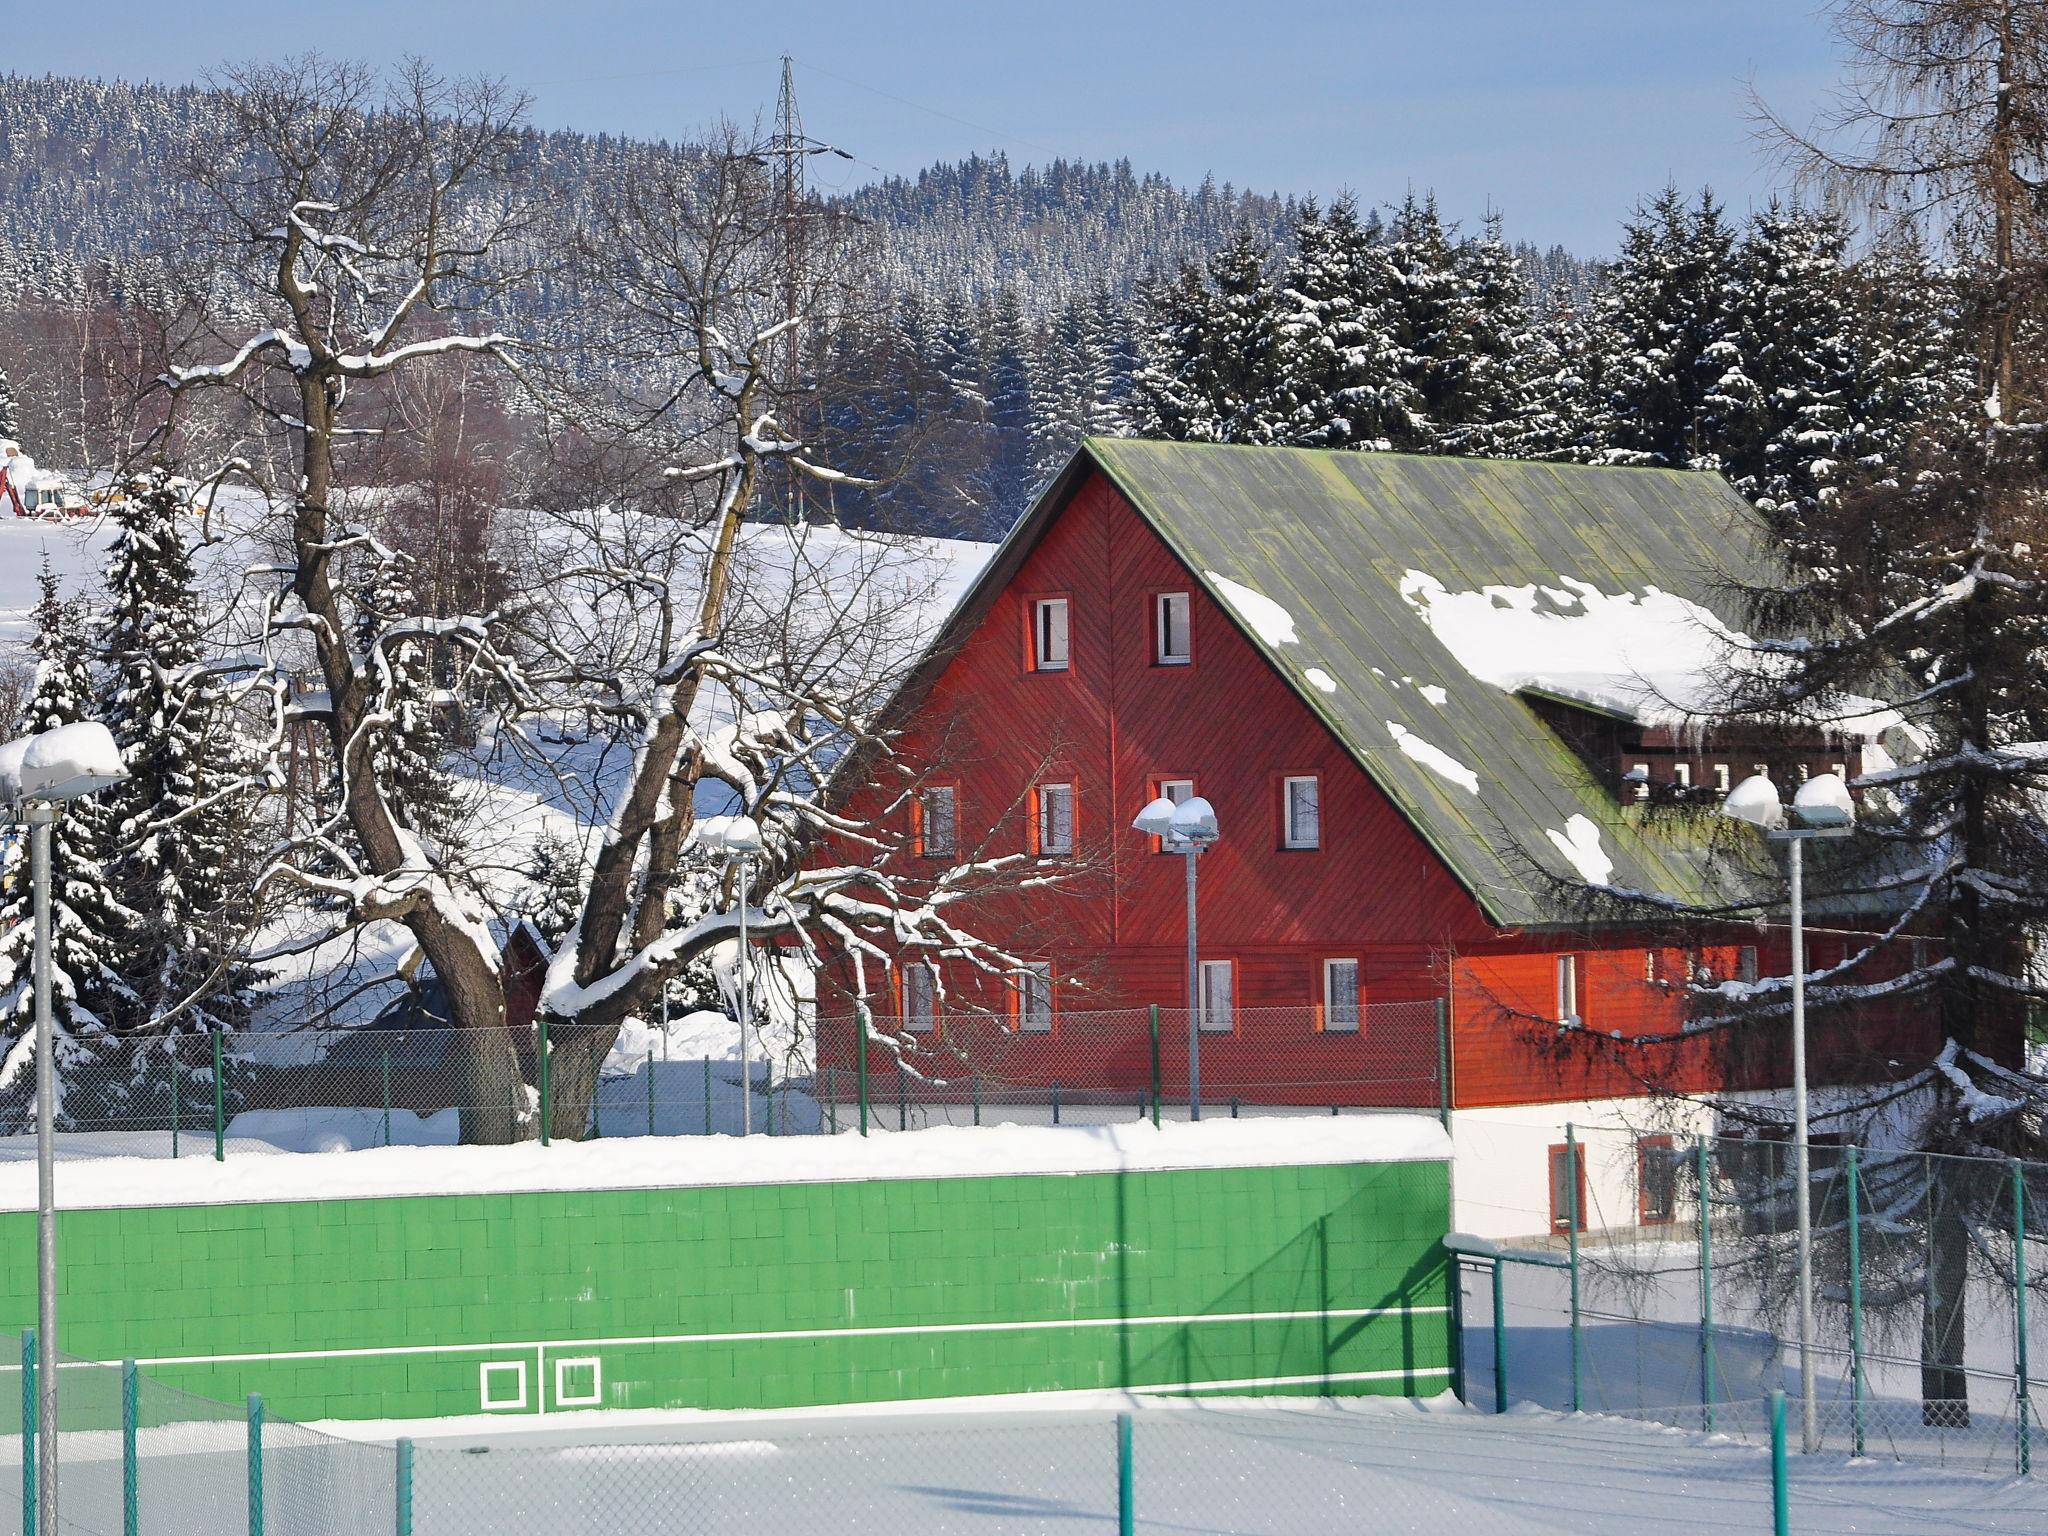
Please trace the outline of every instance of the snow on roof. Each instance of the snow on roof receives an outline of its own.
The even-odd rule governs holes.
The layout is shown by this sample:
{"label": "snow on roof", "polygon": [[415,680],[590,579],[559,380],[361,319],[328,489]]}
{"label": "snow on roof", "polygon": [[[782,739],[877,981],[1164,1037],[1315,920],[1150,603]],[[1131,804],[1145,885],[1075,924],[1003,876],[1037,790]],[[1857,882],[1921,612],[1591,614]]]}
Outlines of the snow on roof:
{"label": "snow on roof", "polygon": [[1398,722],[1387,721],[1387,728],[1402,752],[1439,775],[1459,785],[1471,794],[1478,794],[1479,784],[1477,773],[1440,748],[1429,743]]}
{"label": "snow on roof", "polygon": [[1299,643],[1294,617],[1281,605],[1253,589],[1213,571],[1205,571],[1204,576],[1221,595],[1239,618],[1268,646]]}
{"label": "snow on roof", "polygon": [[1596,886],[1610,884],[1615,863],[1602,846],[1601,828],[1584,814],[1575,814],[1568,820],[1564,831],[1547,829],[1547,836],[1587,883]]}
{"label": "snow on roof", "polygon": [[[210,1159],[105,1158],[65,1164],[61,1200],[68,1209],[600,1189],[669,1188],[1216,1168],[1311,1166],[1448,1160],[1451,1142],[1434,1115],[1378,1114],[1343,1117],[1219,1119],[1154,1127],[1141,1120],[1110,1125],[941,1127],[889,1134],[788,1137],[697,1136],[518,1146],[412,1146],[326,1154],[251,1156],[217,1164]],[[32,1210],[37,1195],[33,1159],[0,1163],[0,1210]]]}

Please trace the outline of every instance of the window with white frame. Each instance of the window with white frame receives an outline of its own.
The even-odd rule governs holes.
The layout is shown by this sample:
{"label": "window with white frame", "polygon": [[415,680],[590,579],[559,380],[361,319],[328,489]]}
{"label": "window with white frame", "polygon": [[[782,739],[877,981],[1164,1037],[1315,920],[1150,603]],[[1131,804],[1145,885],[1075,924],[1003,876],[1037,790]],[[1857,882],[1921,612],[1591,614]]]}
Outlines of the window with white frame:
{"label": "window with white frame", "polygon": [[1578,1024],[1582,1022],[1580,956],[1573,954],[1555,956],[1556,1006],[1556,1021],[1562,1024]]}
{"label": "window with white frame", "polygon": [[1234,963],[1228,960],[1202,961],[1199,966],[1200,1002],[1200,1027],[1203,1032],[1226,1033],[1234,1029],[1233,995],[1234,987]]}
{"label": "window with white frame", "polygon": [[1650,764],[1638,762],[1632,765],[1629,776],[1634,784],[1634,798],[1639,801],[1647,800],[1650,794]]}
{"label": "window with white frame", "polygon": [[1323,1027],[1326,1032],[1356,1032],[1360,1026],[1360,981],[1359,962],[1355,959],[1327,959],[1322,963],[1323,985]]}
{"label": "window with white frame", "polygon": [[922,856],[951,858],[957,853],[957,787],[950,785],[935,785],[924,788],[920,793],[918,804],[919,816],[917,850]]}
{"label": "window with white frame", "polygon": [[1680,790],[1689,789],[1692,783],[1691,764],[1683,762],[1678,762],[1673,764],[1673,782]]}
{"label": "window with white frame", "polygon": [[1020,1032],[1050,1032],[1053,1021],[1053,995],[1052,968],[1049,962],[1026,962],[1021,973],[1015,978],[1017,1027]]}
{"label": "window with white frame", "polygon": [[1713,764],[1714,786],[1717,792],[1724,795],[1729,792],[1731,785],[1731,770],[1729,765],[1725,763]]}
{"label": "window with white frame", "polygon": [[1163,779],[1158,782],[1158,796],[1177,806],[1194,797],[1194,781],[1190,779]]}
{"label": "window with white frame", "polygon": [[1037,836],[1038,852],[1043,856],[1067,856],[1074,852],[1074,786],[1070,783],[1052,783],[1039,786],[1036,797]]}
{"label": "window with white frame", "polygon": [[1188,665],[1192,659],[1190,594],[1184,592],[1159,593],[1155,599],[1155,661],[1161,665]]}
{"label": "window with white frame", "polygon": [[914,1034],[933,1030],[936,1014],[936,992],[935,977],[930,964],[914,961],[906,965],[901,974],[901,1003],[905,1030]]}
{"label": "window with white frame", "polygon": [[1319,778],[1310,776],[1287,776],[1283,781],[1283,846],[1288,849],[1314,849],[1320,847],[1320,809]]}
{"label": "window with white frame", "polygon": [[1065,598],[1036,599],[1033,606],[1032,670],[1047,672],[1067,670],[1070,664],[1070,621],[1069,600]]}

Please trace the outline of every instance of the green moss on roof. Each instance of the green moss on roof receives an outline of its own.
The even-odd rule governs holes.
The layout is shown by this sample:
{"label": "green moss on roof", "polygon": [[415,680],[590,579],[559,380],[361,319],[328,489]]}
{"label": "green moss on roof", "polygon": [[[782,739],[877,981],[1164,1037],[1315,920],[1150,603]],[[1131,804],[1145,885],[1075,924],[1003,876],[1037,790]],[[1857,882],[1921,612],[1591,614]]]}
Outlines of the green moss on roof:
{"label": "green moss on roof", "polygon": [[[1693,818],[1629,815],[1522,699],[1469,673],[1399,590],[1408,570],[1427,572],[1453,591],[1585,581],[1611,595],[1657,588],[1716,610],[1730,579],[1759,580],[1767,569],[1763,528],[1752,510],[1719,476],[1681,471],[1090,438],[1080,452],[1100,467],[1226,609],[1236,612],[1216,576],[1258,592],[1292,616],[1297,643],[1278,643],[1239,618],[1240,627],[1392,799],[1498,923],[1529,926],[1582,920],[1584,911],[1545,877],[1583,878],[1552,835],[1569,840],[1574,816],[1589,818],[1612,869],[1605,884],[1696,902],[1733,897]],[[1478,776],[1477,794],[1457,783],[1459,765]],[[1424,702],[1418,684],[1443,689],[1441,704]],[[1311,669],[1335,681],[1334,691],[1310,681]],[[1389,723],[1413,734],[1407,752]]]}

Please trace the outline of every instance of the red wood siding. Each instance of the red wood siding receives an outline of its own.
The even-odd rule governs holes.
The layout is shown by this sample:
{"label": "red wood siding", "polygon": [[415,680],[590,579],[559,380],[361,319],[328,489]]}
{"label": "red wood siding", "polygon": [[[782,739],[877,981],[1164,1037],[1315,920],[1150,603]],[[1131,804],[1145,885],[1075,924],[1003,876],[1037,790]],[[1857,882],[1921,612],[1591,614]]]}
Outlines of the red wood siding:
{"label": "red wood siding", "polygon": [[[1204,1037],[1204,1079],[1219,1085],[1290,1076],[1304,1064],[1336,1081],[1356,1074],[1371,1039],[1316,1036],[1322,959],[1357,958],[1366,1004],[1452,997],[1454,1084],[1460,1105],[1502,1104],[1642,1092],[1641,1078],[1606,1045],[1540,1027],[1554,1015],[1554,950],[1585,947],[1589,1028],[1651,1034],[1677,1028],[1678,993],[1646,984],[1640,939],[1609,933],[1580,942],[1497,930],[1379,789],[1100,473],[1085,480],[938,679],[901,746],[907,758],[957,786],[961,852],[1026,850],[1034,782],[1074,783],[1077,861],[1087,872],[1062,889],[986,899],[970,921],[978,931],[1055,964],[1059,1011],[1186,1005],[1183,859],[1157,853],[1128,825],[1162,778],[1189,779],[1214,804],[1224,839],[1199,861],[1201,957],[1234,961],[1239,1028],[1229,1037]],[[1031,600],[1049,595],[1070,599],[1071,665],[1061,673],[1031,671]],[[1280,780],[1291,773],[1320,779],[1322,847],[1282,849]],[[1153,597],[1181,589],[1191,593],[1193,664],[1155,665]],[[1001,986],[963,966],[942,970],[950,1001],[1001,1008]],[[1705,1087],[1720,1069],[1706,1050],[1694,1050],[1679,1073],[1684,1087]]]}

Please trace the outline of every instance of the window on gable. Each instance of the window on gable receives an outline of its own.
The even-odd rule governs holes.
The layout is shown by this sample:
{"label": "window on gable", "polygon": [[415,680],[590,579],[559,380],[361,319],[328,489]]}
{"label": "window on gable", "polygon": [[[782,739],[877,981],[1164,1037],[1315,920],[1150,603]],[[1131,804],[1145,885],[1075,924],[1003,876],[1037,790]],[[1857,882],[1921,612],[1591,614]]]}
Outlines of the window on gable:
{"label": "window on gable", "polygon": [[1020,1032],[1046,1033],[1051,1031],[1053,1023],[1053,997],[1052,968],[1049,962],[1026,962],[1013,983],[1016,1027]]}
{"label": "window on gable", "polygon": [[1643,762],[1631,764],[1629,777],[1634,786],[1634,797],[1638,802],[1647,800],[1650,795],[1650,764]]}
{"label": "window on gable", "polygon": [[1190,595],[1185,592],[1159,593],[1155,599],[1155,662],[1161,665],[1188,665],[1192,659]]}
{"label": "window on gable", "polygon": [[1673,764],[1673,782],[1682,791],[1689,789],[1692,783],[1691,764],[1684,762],[1678,762]]}
{"label": "window on gable", "polygon": [[1320,847],[1320,810],[1319,779],[1314,776],[1291,776],[1283,779],[1283,847],[1290,849],[1315,849]]}
{"label": "window on gable", "polygon": [[1355,1033],[1359,1030],[1361,1007],[1360,999],[1359,962],[1355,959],[1327,959],[1322,964],[1322,1026],[1325,1032]]}
{"label": "window on gable", "polygon": [[1038,786],[1035,795],[1035,829],[1038,855],[1048,857],[1068,856],[1074,852],[1074,786],[1070,783],[1051,783]]}
{"label": "window on gable", "polygon": [[1731,770],[1729,765],[1725,763],[1713,764],[1714,786],[1716,791],[1725,796],[1731,788]]}
{"label": "window on gable", "polygon": [[916,852],[924,857],[951,858],[957,854],[957,786],[935,784],[920,791],[916,803]]}
{"label": "window on gable", "polygon": [[930,964],[922,962],[913,962],[904,966],[901,975],[901,1003],[905,1031],[915,1033],[925,1033],[933,1030],[936,1014],[936,979]]}
{"label": "window on gable", "polygon": [[1556,1006],[1556,1021],[1561,1024],[1582,1024],[1580,957],[1574,953],[1555,956]]}
{"label": "window on gable", "polygon": [[1070,664],[1070,615],[1069,600],[1065,598],[1036,599],[1033,605],[1032,670],[1044,672],[1066,671]]}
{"label": "window on gable", "polygon": [[1200,996],[1200,1030],[1207,1033],[1228,1033],[1234,1031],[1234,962],[1227,960],[1201,961],[1199,968]]}

